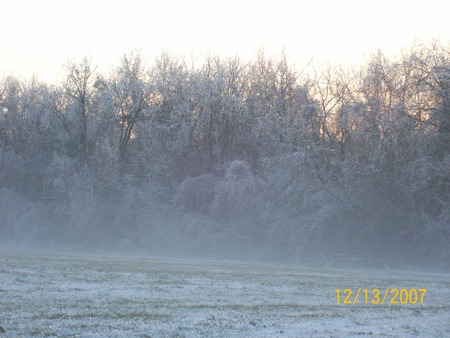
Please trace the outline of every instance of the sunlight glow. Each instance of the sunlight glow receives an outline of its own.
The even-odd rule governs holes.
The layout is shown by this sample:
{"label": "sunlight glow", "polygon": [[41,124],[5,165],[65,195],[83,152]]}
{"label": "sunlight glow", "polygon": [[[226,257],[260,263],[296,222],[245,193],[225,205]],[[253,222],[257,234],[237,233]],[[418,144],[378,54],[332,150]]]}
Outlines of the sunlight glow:
{"label": "sunlight glow", "polygon": [[69,0],[64,2],[55,0],[15,0],[2,5],[0,25],[3,46],[0,56],[0,74],[12,74],[27,77],[34,73],[42,80],[53,82],[60,80],[63,64],[69,60],[79,59],[88,54],[92,55],[94,62],[107,72],[130,49],[139,48],[150,61],[164,50],[188,57],[200,58],[207,53],[229,56],[237,55],[246,59],[255,57],[257,49],[263,48],[268,55],[278,55],[282,49],[286,50],[288,57],[298,63],[303,64],[312,57],[350,64],[357,63],[378,48],[388,53],[394,53],[412,43],[415,39],[428,40],[434,38],[448,42],[450,34],[447,17],[449,6],[445,0],[430,0],[425,3],[417,1],[364,1],[344,0],[292,1],[288,0],[268,1],[206,1],[202,0],[186,1],[115,1]]}

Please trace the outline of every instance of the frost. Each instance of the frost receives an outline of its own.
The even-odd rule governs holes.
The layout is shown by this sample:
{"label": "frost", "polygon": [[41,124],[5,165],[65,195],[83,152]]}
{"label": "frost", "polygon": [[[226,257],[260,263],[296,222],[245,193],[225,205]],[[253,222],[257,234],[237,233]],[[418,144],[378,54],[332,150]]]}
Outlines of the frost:
{"label": "frost", "polygon": [[[199,337],[270,337],[274,336],[287,337],[307,336],[311,337],[364,335],[383,336],[446,336],[450,334],[449,318],[450,308],[450,276],[446,274],[427,274],[400,272],[389,270],[323,270],[265,265],[226,263],[202,261],[101,257],[16,255],[1,253],[0,258],[0,324],[6,337],[52,336],[115,337]],[[392,287],[405,288],[427,287],[428,291],[422,305],[336,305],[335,288],[354,288]]]}

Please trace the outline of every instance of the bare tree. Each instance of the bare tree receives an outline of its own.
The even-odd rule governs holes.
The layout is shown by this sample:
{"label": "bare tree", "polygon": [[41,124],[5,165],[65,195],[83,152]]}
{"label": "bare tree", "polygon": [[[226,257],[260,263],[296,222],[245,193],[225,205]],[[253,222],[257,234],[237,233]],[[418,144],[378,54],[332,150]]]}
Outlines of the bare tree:
{"label": "bare tree", "polygon": [[[64,86],[64,92],[71,100],[70,104],[76,115],[77,122],[76,124],[77,128],[76,132],[79,138],[77,146],[77,153],[83,158],[85,158],[87,153],[88,132],[88,122],[94,89],[94,75],[96,68],[92,66],[92,61],[90,57],[85,57],[79,62],[68,62],[65,66],[67,70],[67,77]],[[65,120],[60,111],[59,113],[61,121]]]}
{"label": "bare tree", "polygon": [[128,159],[130,141],[135,137],[134,128],[137,122],[145,118],[144,112],[149,106],[149,102],[152,95],[152,86],[149,79],[147,70],[145,69],[142,58],[138,52],[134,51],[128,55],[124,55],[120,65],[113,75],[112,86],[114,105],[116,112],[116,117],[119,128],[119,154],[120,158],[123,163]]}

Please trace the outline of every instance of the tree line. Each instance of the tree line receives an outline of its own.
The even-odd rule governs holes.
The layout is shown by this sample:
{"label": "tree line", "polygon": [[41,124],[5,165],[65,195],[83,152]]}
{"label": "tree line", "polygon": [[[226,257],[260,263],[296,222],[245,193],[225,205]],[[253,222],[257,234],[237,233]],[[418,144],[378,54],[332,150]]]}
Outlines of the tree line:
{"label": "tree line", "polygon": [[0,83],[0,225],[3,245],[53,248],[63,243],[67,247],[101,250],[112,247],[124,251],[137,248],[151,252],[192,252],[193,248],[202,253],[243,255],[293,261],[328,262],[332,256],[334,264],[430,264],[449,267],[448,245],[450,238],[450,50],[448,45],[434,42],[426,44],[419,43],[395,57],[387,57],[381,51],[375,52],[360,68],[346,69],[338,65],[323,66],[311,63],[299,70],[282,54],[277,58],[268,58],[261,50],[252,61],[207,56],[201,64],[194,65],[168,53],[162,53],[150,66],[138,51],[127,53],[109,74],[100,74],[89,57],[65,64],[65,79],[58,85],[49,85],[34,78],[28,81],[5,75]]}

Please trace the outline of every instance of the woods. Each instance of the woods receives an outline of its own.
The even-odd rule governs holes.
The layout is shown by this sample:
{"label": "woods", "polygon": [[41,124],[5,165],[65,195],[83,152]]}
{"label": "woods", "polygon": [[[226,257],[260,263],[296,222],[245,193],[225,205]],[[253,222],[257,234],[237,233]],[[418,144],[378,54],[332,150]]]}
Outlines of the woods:
{"label": "woods", "polygon": [[25,81],[7,75],[0,82],[0,246],[54,249],[63,243],[73,249],[182,254],[256,258],[289,262],[353,264],[378,267],[388,265],[450,267],[449,245],[450,241],[450,46],[435,42],[415,45],[395,58],[388,58],[379,50],[357,69],[311,64],[302,68],[292,65],[283,53],[276,60],[258,52],[254,60],[246,62],[237,57],[225,59],[209,55],[198,65],[164,52],[151,65],[136,51],[126,54],[110,74],[100,74],[89,58],[66,64],[65,81],[59,85],[44,84],[37,79]]}

